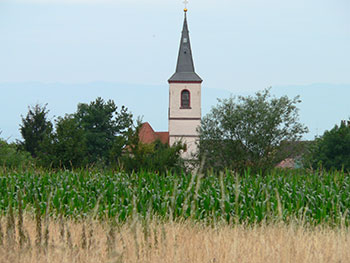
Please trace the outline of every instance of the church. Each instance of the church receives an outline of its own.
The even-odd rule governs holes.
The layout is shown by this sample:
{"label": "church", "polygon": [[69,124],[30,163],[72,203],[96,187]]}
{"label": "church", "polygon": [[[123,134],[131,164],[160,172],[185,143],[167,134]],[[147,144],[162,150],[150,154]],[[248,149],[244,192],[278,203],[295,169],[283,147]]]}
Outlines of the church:
{"label": "church", "polygon": [[164,143],[168,143],[170,146],[179,141],[185,144],[187,150],[181,155],[185,159],[192,159],[194,154],[197,152],[199,137],[197,129],[200,125],[201,119],[201,87],[202,79],[196,74],[192,54],[187,19],[187,7],[184,10],[184,20],[176,68],[175,72],[168,81],[169,85],[169,97],[168,120],[168,132],[155,132],[149,123],[144,123],[139,132],[140,141],[144,143],[151,143],[158,139]]}

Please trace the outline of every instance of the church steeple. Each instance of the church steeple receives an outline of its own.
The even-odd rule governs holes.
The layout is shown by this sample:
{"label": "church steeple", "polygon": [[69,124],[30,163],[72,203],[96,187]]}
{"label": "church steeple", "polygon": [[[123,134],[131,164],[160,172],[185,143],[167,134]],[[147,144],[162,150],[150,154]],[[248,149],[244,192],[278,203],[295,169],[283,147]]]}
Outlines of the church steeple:
{"label": "church steeple", "polygon": [[[180,45],[176,69],[175,74],[168,80],[169,84],[169,107],[168,114],[169,136],[169,145],[171,146],[178,142],[187,145],[186,150],[181,154],[182,158],[192,160],[198,151],[199,136],[198,132],[201,122],[201,86],[202,80],[195,72],[190,42],[187,20],[187,5],[185,7],[184,21]],[[184,0],[185,5],[189,2]]]}
{"label": "church steeple", "polygon": [[183,82],[181,83],[188,82],[201,83],[202,80],[195,72],[190,42],[188,26],[187,21],[187,8],[185,8],[184,13],[184,20],[182,33],[178,57],[176,71],[168,81],[170,83]]}

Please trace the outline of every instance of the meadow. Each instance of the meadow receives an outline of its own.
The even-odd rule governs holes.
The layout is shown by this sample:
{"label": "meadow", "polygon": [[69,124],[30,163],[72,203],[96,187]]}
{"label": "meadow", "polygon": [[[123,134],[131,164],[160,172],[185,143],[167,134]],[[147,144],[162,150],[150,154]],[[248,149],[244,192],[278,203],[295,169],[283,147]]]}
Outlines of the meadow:
{"label": "meadow", "polygon": [[[0,262],[26,263],[35,262],[42,263],[46,262],[55,263],[100,263],[104,262],[127,263],[147,262],[152,263],[173,263],[177,262],[204,263],[229,263],[236,262],[243,263],[288,262],[298,263],[311,262],[324,263],[337,262],[350,262],[350,233],[343,227],[336,230],[325,227],[318,227],[311,229],[294,225],[262,225],[251,227],[240,225],[233,226],[216,224],[213,228],[200,224],[194,224],[188,221],[184,222],[158,222],[153,220],[146,225],[139,221],[132,221],[120,226],[113,226],[97,221],[48,220],[43,223],[43,235],[40,243],[37,231],[37,221],[25,216],[22,228],[25,234],[25,238],[21,238],[18,234],[14,237],[8,230],[0,247]],[[3,219],[1,223],[7,225],[7,220]]]}

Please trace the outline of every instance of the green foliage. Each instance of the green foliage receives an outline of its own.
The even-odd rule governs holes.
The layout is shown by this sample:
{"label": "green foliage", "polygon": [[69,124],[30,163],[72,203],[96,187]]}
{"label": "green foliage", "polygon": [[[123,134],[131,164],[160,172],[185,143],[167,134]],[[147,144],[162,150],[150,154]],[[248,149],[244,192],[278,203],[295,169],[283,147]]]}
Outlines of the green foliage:
{"label": "green foliage", "polygon": [[17,145],[13,143],[8,143],[0,138],[0,166],[11,168],[18,168],[32,166],[34,162],[34,161],[31,157],[30,153],[23,151],[19,150]]}
{"label": "green foliage", "polygon": [[307,128],[298,122],[298,111],[296,104],[300,102],[299,97],[290,100],[287,96],[277,98],[270,95],[269,88],[261,92],[257,92],[254,96],[240,97],[233,97],[219,101],[218,105],[212,108],[211,112],[204,117],[200,129],[200,157],[206,168],[213,168],[217,170],[229,169],[240,170],[248,166],[256,170],[266,171],[288,156],[279,151],[282,142],[291,142],[299,140],[303,133],[307,132]]}
{"label": "green foliage", "polygon": [[141,125],[140,123],[136,129],[128,133],[128,138],[127,147],[121,160],[123,169],[128,172],[137,171],[150,171],[162,174],[175,171],[179,172],[185,168],[180,155],[181,151],[185,149],[184,145],[180,143],[170,146],[167,144],[163,144],[160,140],[156,140],[155,142],[147,144],[142,143],[139,139],[139,130]]}
{"label": "green foliage", "polygon": [[20,126],[20,130],[22,137],[24,140],[21,144],[24,150],[30,153],[33,157],[37,157],[39,153],[44,151],[42,143],[51,135],[53,127],[51,122],[47,119],[48,117],[48,112],[49,112],[46,108],[47,105],[42,106],[38,104],[34,106],[27,109],[29,110],[25,118],[22,115],[22,123]]}
{"label": "green foliage", "polygon": [[[102,98],[98,98],[89,104],[79,104],[77,111],[74,115],[81,129],[83,130],[87,149],[87,157],[89,163],[103,162],[104,163],[108,162],[111,155],[115,158],[120,157],[116,155],[121,153],[121,149],[125,147],[124,140],[120,137],[125,137],[125,135],[130,128],[133,122],[131,113],[129,113],[127,108],[123,106],[121,107],[120,112],[112,99],[106,102]],[[113,155],[111,152],[113,149]]]}
{"label": "green foliage", "polygon": [[36,105],[30,108],[26,118],[22,117],[22,124],[20,128],[21,133],[24,140],[21,144],[22,148],[30,152],[37,160],[37,164],[45,167],[70,168],[83,167],[87,165],[99,165],[104,166],[118,161],[122,154],[123,149],[126,145],[126,133],[131,129],[132,121],[132,114],[123,106],[120,111],[112,100],[105,102],[102,98],[98,98],[89,104],[79,104],[76,114],[68,114],[64,117],[58,117],[55,122],[55,129],[50,121],[47,120],[48,111],[45,106]]}
{"label": "green foliage", "polygon": [[315,142],[310,149],[310,153],[306,161],[314,167],[312,168],[316,168],[320,165],[326,169],[335,169],[339,170],[344,169],[348,171],[350,170],[350,127],[349,123],[341,122],[340,126],[336,125],[334,128],[329,131],[325,131],[323,135],[315,140]]}
{"label": "green foliage", "polygon": [[288,223],[295,220],[311,225],[325,223],[333,226],[341,224],[349,225],[350,216],[348,212],[350,208],[350,176],[341,172],[323,173],[306,173],[302,171],[275,171],[263,177],[251,175],[248,171],[241,176],[231,173],[219,177],[211,174],[204,176],[185,174],[163,176],[153,173],[144,172],[127,174],[108,171],[101,173],[96,173],[88,170],[73,172],[61,171],[63,172],[32,171],[18,172],[6,170],[0,170],[0,213],[7,213],[11,204],[18,210],[18,195],[21,191],[22,208],[26,211],[39,211],[43,214],[47,211],[53,215],[79,219],[89,216],[101,218],[114,218],[118,221],[124,221],[132,217],[143,218],[159,217],[165,220],[188,219],[198,220],[208,223],[212,223],[220,221],[246,223],[273,222],[282,220]]}
{"label": "green foliage", "polygon": [[160,173],[165,173],[169,171],[179,171],[184,167],[180,157],[180,153],[184,148],[182,144],[177,144],[171,147],[158,141],[151,144],[144,144],[139,141],[138,132],[140,128],[134,128],[133,123],[132,114],[128,112],[127,107],[121,106],[120,112],[112,100],[105,102],[102,98],[98,98],[89,104],[79,104],[76,113],[56,118],[54,130],[51,123],[47,119],[48,110],[44,107],[37,105],[29,109],[27,117],[22,119],[21,131],[24,141],[22,144],[24,149],[28,149],[36,159],[36,163],[42,167],[63,168],[69,169],[87,167],[85,166],[123,168],[127,171],[138,171],[142,170],[153,171]]}
{"label": "green foliage", "polygon": [[40,155],[40,159],[46,164],[46,166],[50,165],[54,167],[63,167],[67,168],[80,167],[87,165],[87,150],[86,141],[83,130],[80,126],[76,118],[72,115],[66,115],[64,118],[60,117],[56,120],[55,131],[51,138],[50,145],[45,148],[49,149],[49,152],[42,155]]}

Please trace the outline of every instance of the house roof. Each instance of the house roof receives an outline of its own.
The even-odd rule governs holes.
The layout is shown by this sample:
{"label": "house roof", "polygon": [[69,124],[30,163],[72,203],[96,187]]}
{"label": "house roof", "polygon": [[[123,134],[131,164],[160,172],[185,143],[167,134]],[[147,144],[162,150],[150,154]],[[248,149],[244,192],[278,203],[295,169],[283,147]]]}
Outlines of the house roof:
{"label": "house roof", "polygon": [[169,132],[156,132],[156,136],[157,135],[159,140],[163,143],[165,143],[163,144],[169,143]]}
{"label": "house roof", "polygon": [[156,142],[154,141],[159,140],[163,143],[169,143],[169,132],[155,132],[151,126],[148,122],[146,122],[142,124],[140,129],[139,132],[139,139],[141,142],[146,144]]}
{"label": "house roof", "polygon": [[193,60],[191,47],[187,22],[187,12],[185,9],[184,21],[179,51],[177,63],[176,71],[171,77],[168,81],[169,83],[176,82],[192,82],[201,83],[202,79],[195,73],[194,64]]}
{"label": "house roof", "polygon": [[292,158],[286,158],[288,159],[283,160],[279,163],[276,166],[276,167],[281,168],[295,168],[295,160]]}

